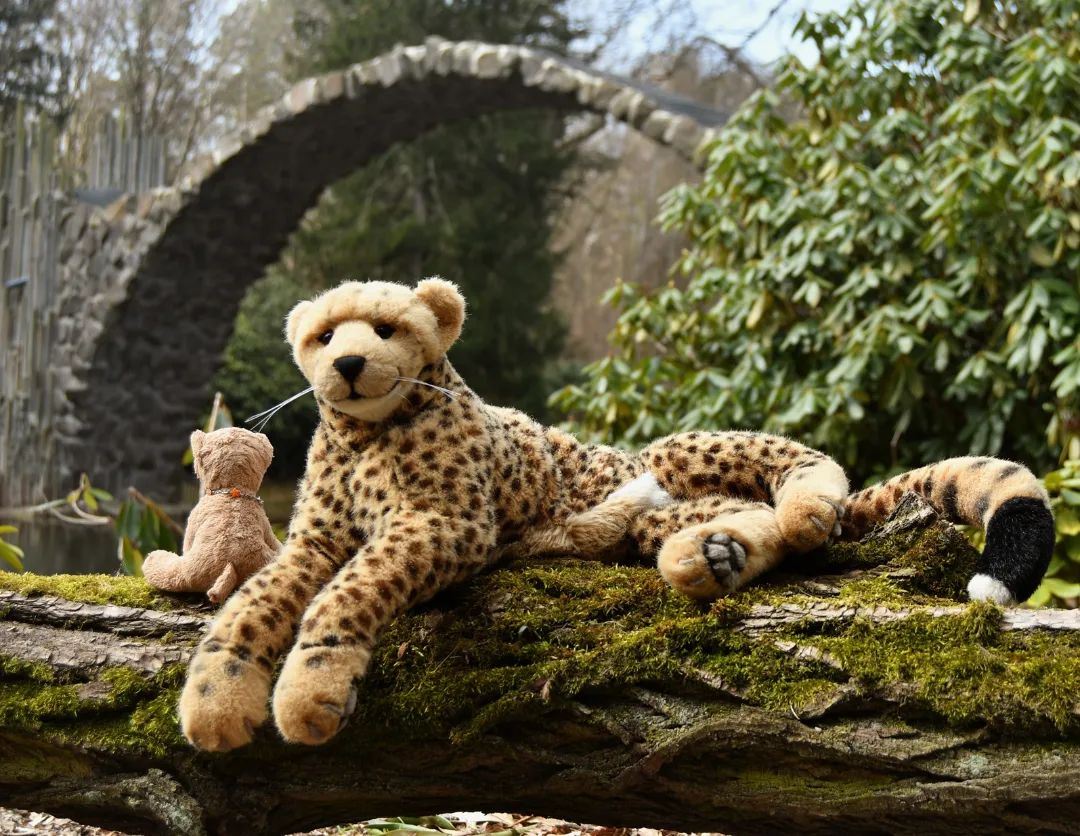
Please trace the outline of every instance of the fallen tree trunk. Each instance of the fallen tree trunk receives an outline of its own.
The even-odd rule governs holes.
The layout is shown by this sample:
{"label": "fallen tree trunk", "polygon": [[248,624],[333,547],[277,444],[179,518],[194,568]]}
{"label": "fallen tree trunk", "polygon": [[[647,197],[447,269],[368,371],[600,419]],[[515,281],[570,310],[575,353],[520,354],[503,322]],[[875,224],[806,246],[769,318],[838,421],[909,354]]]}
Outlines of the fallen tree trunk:
{"label": "fallen tree trunk", "polygon": [[1080,825],[1079,617],[1075,611],[1006,610],[960,603],[975,555],[960,535],[919,504],[905,503],[903,513],[879,536],[792,561],[791,572],[706,609],[669,592],[649,567],[617,567],[571,561],[527,562],[490,573],[401,620],[385,637],[350,726],[331,745],[315,748],[286,746],[267,728],[254,745],[222,757],[195,753],[178,735],[174,713],[185,661],[211,613],[192,599],[158,598],[140,580],[0,575],[0,804],[40,810],[137,833],[282,833],[377,816],[424,814],[455,809],[504,809],[598,823],[746,833],[805,832],[1078,832]]}

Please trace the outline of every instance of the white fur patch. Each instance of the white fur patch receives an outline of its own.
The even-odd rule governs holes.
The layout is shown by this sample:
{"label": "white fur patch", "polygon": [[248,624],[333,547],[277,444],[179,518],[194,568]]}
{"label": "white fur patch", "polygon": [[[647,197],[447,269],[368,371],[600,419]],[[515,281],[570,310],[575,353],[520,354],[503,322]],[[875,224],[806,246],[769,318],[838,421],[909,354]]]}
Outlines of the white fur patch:
{"label": "white fur patch", "polygon": [[1015,603],[1012,593],[1005,585],[996,579],[986,574],[976,574],[970,580],[967,588],[970,599],[974,601],[990,601],[1002,605],[1010,605]]}
{"label": "white fur patch", "polygon": [[653,474],[646,472],[620,487],[609,495],[608,499],[623,499],[630,500],[640,505],[644,508],[662,508],[674,503],[674,498],[660,486]]}

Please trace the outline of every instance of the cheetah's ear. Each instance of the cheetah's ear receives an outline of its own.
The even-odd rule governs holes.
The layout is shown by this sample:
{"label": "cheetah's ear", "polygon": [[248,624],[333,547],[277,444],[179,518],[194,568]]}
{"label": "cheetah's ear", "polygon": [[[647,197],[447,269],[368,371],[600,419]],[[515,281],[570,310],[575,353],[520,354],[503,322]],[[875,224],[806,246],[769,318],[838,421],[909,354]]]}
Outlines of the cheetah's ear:
{"label": "cheetah's ear", "polygon": [[457,286],[450,282],[439,278],[431,278],[420,281],[415,290],[416,295],[436,316],[439,342],[442,352],[447,351],[460,335],[465,317],[465,301]]}
{"label": "cheetah's ear", "polygon": [[309,301],[301,301],[291,310],[287,317],[285,330],[287,339],[290,344],[294,344],[295,340],[303,314],[313,304]]}

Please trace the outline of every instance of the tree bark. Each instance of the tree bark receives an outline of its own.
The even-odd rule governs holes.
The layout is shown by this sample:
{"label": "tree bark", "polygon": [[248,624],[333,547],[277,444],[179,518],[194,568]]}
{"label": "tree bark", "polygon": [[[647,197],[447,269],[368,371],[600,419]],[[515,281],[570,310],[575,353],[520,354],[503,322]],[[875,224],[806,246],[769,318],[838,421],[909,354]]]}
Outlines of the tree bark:
{"label": "tree bark", "polygon": [[[960,592],[975,556],[960,535],[920,504],[908,501],[890,526],[865,541],[790,561],[790,571],[707,609],[677,597],[645,566],[611,566],[570,561],[529,561],[493,571],[400,620],[383,639],[349,728],[327,747],[289,747],[264,728],[254,745],[222,757],[197,753],[178,736],[174,714],[184,663],[212,613],[195,599],[155,598],[149,608],[122,604],[147,592],[125,578],[80,594],[76,579],[0,578],[0,803],[138,833],[283,833],[386,815],[414,815],[462,809],[506,810],[604,824],[742,833],[1080,832],[1079,614],[1074,611],[1007,609],[963,604]],[[55,581],[76,601],[38,594]]]}

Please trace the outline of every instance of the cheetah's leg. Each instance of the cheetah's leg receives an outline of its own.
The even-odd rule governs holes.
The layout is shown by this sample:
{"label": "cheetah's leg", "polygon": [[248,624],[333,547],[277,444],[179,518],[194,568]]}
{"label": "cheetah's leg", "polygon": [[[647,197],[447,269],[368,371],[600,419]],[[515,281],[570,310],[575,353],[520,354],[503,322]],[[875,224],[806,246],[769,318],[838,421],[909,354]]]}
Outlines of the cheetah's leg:
{"label": "cheetah's leg", "polygon": [[356,706],[356,681],[365,674],[377,637],[390,621],[409,606],[432,597],[436,592],[483,569],[496,532],[462,520],[433,515],[403,512],[390,522],[386,535],[360,552],[319,594],[306,611],[296,643],[288,655],[274,691],[273,710],[277,727],[287,741],[313,745],[325,742],[342,728]]}
{"label": "cheetah's leg", "polygon": [[586,559],[610,558],[616,548],[628,534],[631,521],[643,511],[667,506],[674,502],[671,496],[661,488],[653,474],[646,472],[618,488],[599,504],[580,513],[572,514],[561,524],[527,530],[519,540],[504,548],[500,553],[499,560],[506,557],[519,558],[540,555],[567,554]]}
{"label": "cheetah's leg", "polygon": [[777,522],[786,545],[793,551],[804,552],[822,545],[831,536],[838,534],[849,484],[841,467],[825,454],[783,437],[744,432],[692,432],[670,436],[652,443],[641,452],[642,462],[656,477],[661,487],[678,500],[720,495],[771,503],[776,509]]}
{"label": "cheetah's leg", "polygon": [[807,552],[824,545],[829,539],[840,536],[849,484],[846,475],[840,465],[830,458],[814,458],[803,454],[795,458],[777,480],[774,498],[777,520],[785,544],[797,552]]}
{"label": "cheetah's leg", "polygon": [[631,533],[644,554],[657,554],[659,572],[672,587],[693,598],[711,600],[730,594],[780,562],[786,551],[775,510],[766,504],[748,502],[721,497],[703,497],[677,503],[667,508],[646,512],[638,516],[631,524]]}
{"label": "cheetah's leg", "polygon": [[178,707],[183,735],[198,748],[210,751],[226,751],[251,742],[255,728],[265,722],[271,677],[276,657],[289,645],[305,605],[329,579],[339,564],[331,545],[305,536],[290,541],[278,559],[249,578],[222,608],[192,660]]}

